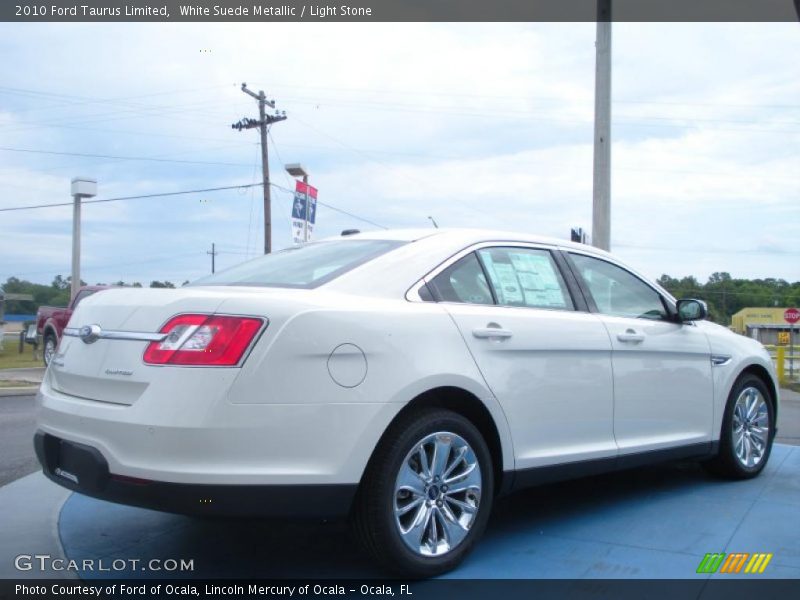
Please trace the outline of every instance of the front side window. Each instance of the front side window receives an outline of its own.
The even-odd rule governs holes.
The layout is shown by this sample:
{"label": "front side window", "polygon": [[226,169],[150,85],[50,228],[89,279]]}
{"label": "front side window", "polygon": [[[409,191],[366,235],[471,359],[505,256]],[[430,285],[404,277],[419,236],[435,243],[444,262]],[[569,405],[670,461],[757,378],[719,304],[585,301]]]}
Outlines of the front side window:
{"label": "front side window", "polygon": [[389,240],[334,240],[308,244],[275,252],[238,265],[231,268],[193,282],[193,286],[223,285],[301,288],[313,288],[328,282],[358,266],[376,258],[404,244],[404,242]]}
{"label": "front side window", "polygon": [[589,290],[599,312],[614,316],[660,320],[669,318],[659,293],[630,272],[607,261],[583,255],[570,253],[572,260]]}
{"label": "front side window", "polygon": [[574,306],[560,272],[549,251],[540,249],[509,247],[480,249],[478,253],[488,275],[499,305],[550,309],[573,310]]}
{"label": "front side window", "polygon": [[448,267],[433,279],[430,284],[434,291],[436,296],[440,301],[489,305],[494,304],[491,290],[486,280],[482,267],[473,252]]}

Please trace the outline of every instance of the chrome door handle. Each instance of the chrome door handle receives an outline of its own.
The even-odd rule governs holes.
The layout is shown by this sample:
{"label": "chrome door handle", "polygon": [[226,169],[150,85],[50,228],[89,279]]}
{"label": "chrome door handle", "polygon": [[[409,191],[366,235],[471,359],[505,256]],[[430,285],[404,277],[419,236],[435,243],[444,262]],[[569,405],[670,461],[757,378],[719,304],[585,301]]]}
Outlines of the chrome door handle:
{"label": "chrome door handle", "polygon": [[512,332],[503,328],[488,326],[484,328],[477,328],[473,329],[473,336],[477,338],[488,339],[506,339],[512,337]]}
{"label": "chrome door handle", "polygon": [[645,335],[637,332],[633,329],[629,329],[624,332],[617,335],[617,339],[622,342],[637,343],[645,341]]}

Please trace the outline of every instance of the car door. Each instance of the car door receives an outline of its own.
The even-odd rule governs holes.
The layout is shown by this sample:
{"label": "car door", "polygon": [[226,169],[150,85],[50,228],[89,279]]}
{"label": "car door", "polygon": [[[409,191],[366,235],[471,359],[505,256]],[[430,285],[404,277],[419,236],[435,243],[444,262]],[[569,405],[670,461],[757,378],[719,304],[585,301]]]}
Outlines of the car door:
{"label": "car door", "polygon": [[584,310],[579,310],[550,249],[543,247],[504,245],[476,248],[428,280],[429,287],[437,300],[444,302],[470,350],[487,384],[504,409],[512,435],[517,470],[593,458],[614,457],[617,450],[613,436],[613,403],[610,343],[604,326],[598,317]]}
{"label": "car door", "polygon": [[588,297],[608,330],[611,342],[614,377],[614,433],[621,454],[692,444],[710,440],[713,414],[713,390],[709,343],[704,333],[692,323],[680,323],[673,318],[668,303],[658,290],[625,268],[608,260],[571,251],[569,257]]}

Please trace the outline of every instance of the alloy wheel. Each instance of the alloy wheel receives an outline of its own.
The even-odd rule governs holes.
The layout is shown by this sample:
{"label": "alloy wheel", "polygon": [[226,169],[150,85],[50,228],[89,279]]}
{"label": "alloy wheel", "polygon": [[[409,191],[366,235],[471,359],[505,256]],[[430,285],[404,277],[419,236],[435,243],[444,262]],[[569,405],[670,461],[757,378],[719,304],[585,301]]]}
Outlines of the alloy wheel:
{"label": "alloy wheel", "polygon": [[424,556],[441,556],[456,548],[466,537],[479,512],[483,481],[477,455],[464,438],[452,432],[435,432],[417,442],[402,462],[395,484],[393,503],[395,524],[405,545],[416,554]]}
{"label": "alloy wheel", "polygon": [[754,387],[747,387],[741,391],[734,406],[732,423],[734,447],[737,458],[742,465],[748,468],[752,468],[759,464],[763,458],[768,447],[770,427],[769,411],[766,400],[760,391]]}

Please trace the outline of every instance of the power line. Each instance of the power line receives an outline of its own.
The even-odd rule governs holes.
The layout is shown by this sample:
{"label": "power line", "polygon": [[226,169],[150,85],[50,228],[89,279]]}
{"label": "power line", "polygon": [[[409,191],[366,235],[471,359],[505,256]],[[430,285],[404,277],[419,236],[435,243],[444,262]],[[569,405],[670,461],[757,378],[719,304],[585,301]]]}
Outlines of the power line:
{"label": "power line", "polygon": [[[327,203],[321,201],[317,198],[317,204],[323,206],[341,214],[343,214],[352,218],[385,230],[391,229],[388,227],[380,224],[373,221]],[[271,187],[275,188],[284,192],[294,194],[294,190],[271,183]]]}
{"label": "power line", "polygon": [[[460,98],[476,98],[494,100],[502,100],[513,99],[525,101],[541,100],[551,102],[562,103],[565,97],[553,96],[540,96],[517,94],[510,95],[508,94],[498,95],[457,92],[449,92],[430,90],[415,92],[402,89],[342,87],[299,84],[283,84],[279,83],[274,86],[280,88],[316,90],[326,90],[342,92],[352,92],[362,96],[366,93],[399,96],[430,96]],[[667,105],[706,106],[716,107],[721,106],[739,108],[800,108],[800,104],[761,104],[757,103],[747,104],[743,103],[691,102],[663,100],[614,99],[613,104],[644,104]]]}
{"label": "power line", "polygon": [[[308,104],[318,107],[323,105],[392,112],[404,112],[428,114],[439,114],[472,118],[477,117],[484,119],[515,119],[519,120],[582,125],[589,124],[591,120],[586,119],[563,117],[559,113],[525,110],[504,109],[500,110],[494,108],[487,110],[480,107],[461,107],[426,105],[406,103],[359,100],[352,101],[339,99],[327,100],[323,98],[289,98],[294,104]],[[615,125],[626,127],[686,129],[693,129],[704,123],[728,123],[746,125],[742,127],[710,127],[709,130],[762,133],[800,133],[800,129],[778,129],[771,127],[748,127],[749,124],[772,125],[764,120],[720,119],[676,116],[672,117],[621,115],[615,119]],[[793,121],[772,122],[775,126],[800,125],[800,121]]]}
{"label": "power line", "polygon": [[[288,101],[301,104],[323,105],[364,108],[372,108],[378,110],[443,114],[464,116],[499,117],[526,117],[536,120],[554,120],[583,123],[587,120],[559,118],[559,113],[550,113],[539,110],[522,110],[510,108],[504,108],[500,110],[493,108],[488,112],[478,106],[459,106],[437,105],[396,102],[388,102],[369,100],[328,99],[319,97],[288,97]],[[623,119],[629,119],[639,121],[649,119],[656,121],[681,121],[744,124],[762,124],[764,120],[742,119],[729,119],[694,117],[646,115],[619,115]],[[775,124],[782,125],[800,125],[800,121],[781,121]]]}
{"label": "power line", "polygon": [[[358,220],[382,229],[388,230],[389,228],[367,219],[325,203],[317,199],[317,204],[325,207]],[[269,138],[280,161],[283,162],[280,156],[280,154],[274,139],[270,132]],[[292,194],[295,192],[287,188],[281,188],[273,183],[272,186]],[[288,179],[288,174],[284,171],[284,172]]]}
{"label": "power line", "polygon": [[[262,186],[262,182],[246,184],[231,186],[225,186],[210,188],[161,193],[101,199],[82,200],[82,204],[99,203],[104,203],[128,200],[173,196],[229,190],[238,189],[245,189],[253,187]],[[4,212],[26,210],[48,208],[66,206],[73,206],[73,202],[58,203],[23,206],[0,208],[0,212]]]}
{"label": "power line", "polygon": [[[238,163],[218,161],[200,161],[171,159],[164,157],[123,156],[89,153],[81,153],[35,149],[6,147],[0,147],[1,151],[95,158],[123,161],[125,160],[189,164],[232,166],[252,166],[246,163]],[[749,174],[738,172],[708,171],[677,169],[663,169],[643,167],[636,167],[614,166],[611,170],[621,170],[637,172],[649,172],[672,173],[704,175],[718,175],[727,178],[763,178],[764,174]],[[372,162],[379,162],[369,158],[367,154],[380,154],[449,160],[465,160],[475,157],[461,156],[442,156],[433,154],[396,152],[358,148],[339,144]],[[333,147],[284,144],[288,146],[322,151],[336,151]],[[769,176],[770,181],[780,180],[795,181],[795,176]],[[63,168],[74,165],[64,165],[62,166],[38,170],[40,172]],[[215,138],[186,138],[190,139],[223,141]],[[273,147],[278,151],[273,139]],[[231,143],[232,146],[238,146],[238,143]],[[170,137],[184,137],[182,136],[166,136]],[[384,166],[389,166],[384,163],[379,163]],[[27,190],[30,186],[24,186]]]}
{"label": "power line", "polygon": [[[255,183],[190,190],[110,198],[82,200],[82,204],[104,203],[140,199],[144,199],[214,192],[218,191],[247,189],[262,186],[264,182]],[[390,229],[385,226],[330,204],[317,201],[319,204],[334,211],[382,229]],[[0,212],[5,212],[69,206],[73,206],[73,202],[57,203],[0,208]],[[270,182],[270,187],[293,194],[293,190]]]}
{"label": "power line", "polygon": [[140,103],[131,103],[130,99],[136,99],[197,92],[226,87],[232,84],[217,84],[195,88],[187,88],[183,89],[134,95],[127,95],[109,98],[102,98],[62,94],[44,91],[6,86],[0,86],[0,93],[13,94],[28,96],[58,99],[64,99],[64,102],[42,106],[32,107],[19,112],[25,112],[45,110],[56,108],[90,104],[105,104],[111,102],[143,107],[154,106]]}
{"label": "power line", "polygon": [[[195,141],[222,142],[229,143],[231,139],[216,138],[163,133],[151,131],[147,131],[126,129],[118,129],[94,127],[87,127],[86,125],[54,124],[49,125],[42,125],[41,128],[50,128],[65,129],[127,135],[146,137],[153,137],[179,139],[183,139]],[[239,141],[236,145],[250,146],[252,142]]]}
{"label": "power line", "polygon": [[[111,101],[123,107],[112,112],[104,112],[92,114],[55,116],[43,121],[18,123],[23,127],[13,126],[15,124],[0,125],[7,132],[22,131],[27,129],[63,122],[66,118],[68,123],[80,125],[81,124],[106,121],[118,121],[121,115],[139,113],[130,116],[152,116],[156,117],[167,116],[174,120],[189,121],[195,122],[199,119],[183,116],[187,113],[209,116],[209,115],[218,116],[219,115],[191,107],[204,107],[210,105],[207,100],[188,104],[184,103],[172,105],[159,105],[127,102],[118,99],[98,100],[88,99],[90,103],[106,103]],[[231,103],[227,101],[223,103],[217,103],[210,106],[227,107]],[[32,95],[33,98],[38,98],[38,95]],[[0,86],[0,94],[4,89]]]}
{"label": "power line", "polygon": [[[295,116],[294,119],[302,125],[318,134],[328,138],[338,144],[342,147],[374,164],[378,164],[388,170],[393,166],[382,161],[370,156],[364,152],[349,145],[330,134],[325,132]],[[401,170],[398,173],[409,181],[418,186],[426,187],[427,183],[410,176]],[[488,214],[483,211],[456,198],[456,201],[468,210],[479,213]],[[320,202],[317,203],[324,205]]]}
{"label": "power line", "polygon": [[389,227],[382,225],[368,219],[359,216],[352,213],[336,207],[321,201],[317,200],[317,204],[318,204],[334,211],[343,214],[352,218],[385,230],[389,230]]}
{"label": "power line", "polygon": [[[539,114],[543,120],[583,123],[587,121],[565,119],[535,111],[507,109],[499,111],[495,109],[488,113],[477,106],[478,112],[464,112],[462,107],[395,102],[363,99],[363,94],[355,101],[341,98],[309,97],[298,97],[295,101],[300,103],[344,105],[381,108],[392,110],[432,112],[468,116],[521,117]],[[110,117],[102,120],[118,120],[120,113],[138,112],[142,116],[167,116],[181,120],[196,120],[183,116],[188,112],[205,115],[216,114],[200,110],[186,110],[189,106],[202,107],[209,106],[207,101],[192,104],[164,105],[125,102],[123,98],[131,98],[164,95],[181,92],[163,92],[143,95],[109,99],[130,108],[92,116],[90,122],[96,122],[99,117]],[[743,108],[775,108],[794,109],[800,105],[762,104],[738,104],[645,100],[615,100],[614,104],[677,106],[695,106]],[[52,96],[60,98],[74,98],[82,101],[72,104],[104,103],[110,100],[58,94],[52,94],[16,88],[0,87],[13,93],[20,93],[38,96]],[[643,119],[666,121],[679,121],[757,124],[762,122],[737,119],[718,119],[647,116]],[[626,121],[624,116],[620,114],[619,125],[687,128],[691,125],[649,124],[640,120]],[[500,99],[496,96],[474,94],[452,94],[431,92],[416,95],[487,98]],[[527,101],[544,98],[524,95],[502,96],[503,100]],[[748,128],[738,128],[731,131],[796,132],[798,130],[783,130]],[[311,86],[290,86],[283,87],[296,88],[327,89],[349,91],[359,91],[354,88],[315,88]],[[798,121],[783,121],[775,125],[796,125]],[[414,93],[395,91],[393,95],[410,96]],[[563,102],[563,98],[551,97],[546,100]],[[56,123],[64,118],[60,117],[48,122]],[[388,91],[368,90],[377,93],[389,93]],[[224,104],[210,106],[228,106]],[[160,111],[162,115],[153,112]]]}
{"label": "power line", "polygon": [[0,146],[0,150],[11,152],[41,154],[82,157],[85,158],[96,158],[122,160],[161,162],[188,164],[195,164],[221,166],[250,166],[244,163],[238,163],[211,161],[198,161],[152,157],[136,156],[126,156],[112,155],[58,151],[24,148],[4,147]]}

